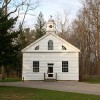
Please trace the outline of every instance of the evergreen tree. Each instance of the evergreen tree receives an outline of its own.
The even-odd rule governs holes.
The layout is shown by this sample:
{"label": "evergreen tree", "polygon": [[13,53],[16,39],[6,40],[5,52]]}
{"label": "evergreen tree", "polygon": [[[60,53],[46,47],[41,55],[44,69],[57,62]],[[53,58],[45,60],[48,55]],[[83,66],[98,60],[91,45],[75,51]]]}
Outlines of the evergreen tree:
{"label": "evergreen tree", "polygon": [[18,35],[20,32],[21,31],[16,31],[13,29],[15,24],[17,20],[17,17],[13,18],[14,17],[10,17],[10,12],[9,14],[5,14],[4,11],[4,9],[0,8],[0,66],[2,66],[2,76],[3,74],[2,79],[4,76],[4,71],[6,66],[10,66],[16,63],[18,59],[16,58],[18,58],[17,55],[19,48],[19,46],[17,42],[18,42],[17,39]]}
{"label": "evergreen tree", "polygon": [[40,12],[38,17],[37,20],[37,24],[35,24],[35,28],[34,37],[35,40],[43,36],[46,32],[45,27],[44,29],[45,23],[42,12]]}
{"label": "evergreen tree", "polygon": [[20,46],[20,50],[21,50],[27,46],[28,44],[26,40],[26,34],[24,30],[21,25],[20,23],[19,28],[21,33],[20,34],[18,37],[18,42]]}

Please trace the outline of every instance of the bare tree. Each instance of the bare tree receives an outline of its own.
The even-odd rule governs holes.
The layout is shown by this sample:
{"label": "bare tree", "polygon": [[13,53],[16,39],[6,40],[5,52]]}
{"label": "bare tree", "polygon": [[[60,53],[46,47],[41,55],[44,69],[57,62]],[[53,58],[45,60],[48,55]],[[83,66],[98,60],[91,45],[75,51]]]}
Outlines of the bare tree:
{"label": "bare tree", "polygon": [[14,16],[18,16],[18,17],[20,20],[19,24],[20,23],[23,27],[23,25],[25,21],[26,15],[34,16],[34,13],[33,13],[35,9],[39,6],[39,0],[2,0],[0,3],[1,8],[6,10],[4,10],[6,15],[8,13],[10,14],[8,15]]}
{"label": "bare tree", "polygon": [[58,35],[62,38],[66,40],[69,38],[70,25],[68,17],[69,15],[68,11],[67,13],[65,10],[61,16],[61,13],[57,13],[55,18],[56,28]]}
{"label": "bare tree", "polygon": [[[73,35],[76,36],[77,40],[76,43],[80,43],[79,44],[79,47],[78,44],[77,45],[80,49],[81,50],[80,57],[81,74],[87,75],[92,74],[97,74],[98,69],[99,65],[98,67],[98,63],[100,60],[100,44],[99,46],[100,42],[100,24],[99,26],[100,20],[100,2],[97,0],[84,0],[86,1],[82,1],[83,8],[81,8],[79,13],[77,17],[73,23]],[[75,45],[75,42],[74,43]]]}

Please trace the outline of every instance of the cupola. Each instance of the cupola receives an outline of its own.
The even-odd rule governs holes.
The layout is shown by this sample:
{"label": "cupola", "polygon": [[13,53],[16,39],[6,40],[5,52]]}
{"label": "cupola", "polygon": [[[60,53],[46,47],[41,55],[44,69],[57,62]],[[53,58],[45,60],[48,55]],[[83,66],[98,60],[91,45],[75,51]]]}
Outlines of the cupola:
{"label": "cupola", "polygon": [[49,32],[54,32],[55,34],[56,30],[55,23],[53,19],[52,20],[52,16],[51,15],[47,23],[46,27],[46,31]]}

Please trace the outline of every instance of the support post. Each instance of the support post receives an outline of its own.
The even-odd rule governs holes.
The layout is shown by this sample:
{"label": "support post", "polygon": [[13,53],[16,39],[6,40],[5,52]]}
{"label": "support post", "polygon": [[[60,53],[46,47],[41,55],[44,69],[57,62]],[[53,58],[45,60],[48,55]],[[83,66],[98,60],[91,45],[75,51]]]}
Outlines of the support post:
{"label": "support post", "polygon": [[44,74],[44,81],[45,79],[45,72]]}
{"label": "support post", "polygon": [[57,72],[56,74],[56,81],[57,79]]}
{"label": "support post", "polygon": [[22,80],[24,83],[24,76]]}

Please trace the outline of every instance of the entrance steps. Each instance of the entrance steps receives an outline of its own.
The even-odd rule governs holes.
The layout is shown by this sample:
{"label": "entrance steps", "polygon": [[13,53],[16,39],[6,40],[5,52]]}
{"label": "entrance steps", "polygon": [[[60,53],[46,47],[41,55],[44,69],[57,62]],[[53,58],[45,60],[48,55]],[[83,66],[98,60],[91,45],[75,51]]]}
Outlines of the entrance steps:
{"label": "entrance steps", "polygon": [[58,80],[54,79],[45,79],[44,82],[56,82]]}

